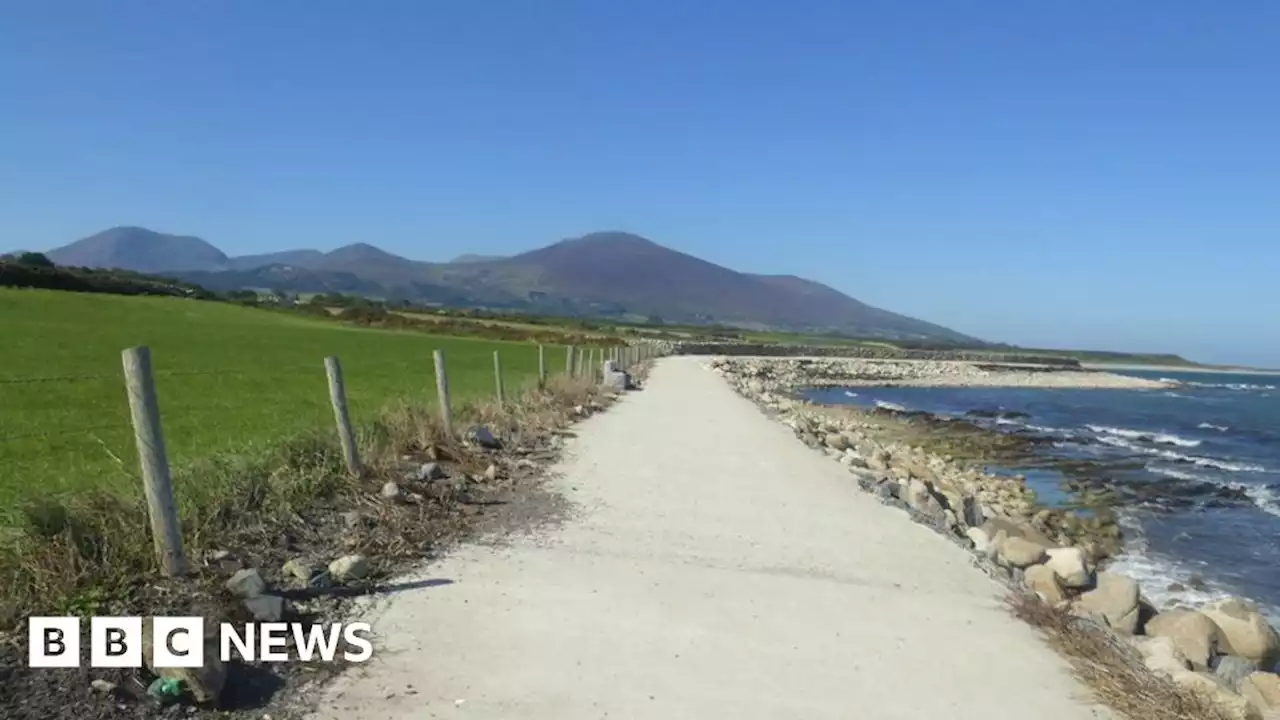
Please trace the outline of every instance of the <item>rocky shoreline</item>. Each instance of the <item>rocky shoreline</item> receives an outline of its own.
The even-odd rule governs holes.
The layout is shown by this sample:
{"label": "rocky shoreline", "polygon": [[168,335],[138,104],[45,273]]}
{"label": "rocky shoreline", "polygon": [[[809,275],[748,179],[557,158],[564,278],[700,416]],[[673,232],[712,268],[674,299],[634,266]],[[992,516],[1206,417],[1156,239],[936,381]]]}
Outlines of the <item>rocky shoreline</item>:
{"label": "rocky shoreline", "polygon": [[734,362],[746,363],[758,377],[778,387],[790,388],[834,386],[935,386],[962,387],[1039,387],[1101,389],[1163,389],[1177,386],[1174,382],[1152,380],[1075,367],[945,360],[890,360],[847,358],[744,358]]}
{"label": "rocky shoreline", "polygon": [[[1239,598],[1225,599],[1197,609],[1182,607],[1158,609],[1145,599],[1134,579],[1107,570],[1107,560],[1121,548],[1122,532],[1112,512],[1042,507],[1023,477],[990,475],[953,457],[896,441],[885,430],[885,420],[871,412],[814,405],[791,397],[792,390],[819,385],[886,385],[890,384],[983,385],[988,383],[1058,387],[1162,387],[1166,385],[1100,373],[1067,373],[1097,384],[1036,384],[1058,372],[1028,372],[1013,368],[955,368],[962,363],[877,363],[872,368],[867,361],[718,358],[709,367],[724,376],[735,389],[792,430],[804,442],[847,467],[862,488],[971,551],[978,566],[1011,589],[1034,594],[1045,607],[1070,616],[1080,631],[1104,635],[1109,641],[1095,646],[1118,648],[1111,658],[1090,660],[1124,666],[1129,676],[1169,685],[1170,692],[1209,702],[1219,717],[1255,720],[1280,718],[1280,677],[1274,673],[1280,654],[1280,637],[1252,602]],[[1215,717],[1210,715],[1152,713],[1151,717]]]}

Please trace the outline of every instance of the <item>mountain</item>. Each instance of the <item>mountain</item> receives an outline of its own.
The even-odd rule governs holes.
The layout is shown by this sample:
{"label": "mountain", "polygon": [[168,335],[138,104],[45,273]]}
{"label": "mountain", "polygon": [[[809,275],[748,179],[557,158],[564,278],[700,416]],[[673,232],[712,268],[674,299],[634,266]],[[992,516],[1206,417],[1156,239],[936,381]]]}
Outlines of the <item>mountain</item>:
{"label": "mountain", "polygon": [[296,292],[339,292],[448,305],[515,309],[552,314],[604,316],[625,319],[662,318],[664,322],[731,325],[745,328],[840,333],[872,337],[977,342],[972,338],[940,326],[864,304],[826,285],[794,276],[744,274],[666,247],[640,236],[623,232],[598,232],[508,257],[463,256],[448,264],[413,261],[362,242],[327,252],[298,250],[230,258],[199,238],[164,235],[137,228],[116,228],[47,253],[58,264],[127,268],[147,272],[166,272],[216,291],[249,288]]}
{"label": "mountain", "polygon": [[244,271],[271,265],[282,265],[310,269],[318,266],[324,259],[326,253],[316,250],[296,250],[229,258],[226,264],[225,270]]}
{"label": "mountain", "polygon": [[46,256],[56,264],[87,267],[128,269],[146,273],[169,273],[175,271],[212,269],[225,264],[229,258],[220,250],[200,238],[165,234],[138,227],[116,227],[48,252]]}
{"label": "mountain", "polygon": [[463,254],[450,261],[450,263],[459,264],[494,261],[503,259],[503,256],[490,256],[475,254]]}

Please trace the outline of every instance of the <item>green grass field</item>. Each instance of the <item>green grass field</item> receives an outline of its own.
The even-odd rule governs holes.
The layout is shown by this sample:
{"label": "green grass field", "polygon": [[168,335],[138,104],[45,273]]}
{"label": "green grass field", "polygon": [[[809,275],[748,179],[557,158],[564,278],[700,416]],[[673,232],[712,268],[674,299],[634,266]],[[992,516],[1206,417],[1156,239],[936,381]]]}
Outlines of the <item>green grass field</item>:
{"label": "green grass field", "polygon": [[[392,399],[434,400],[433,349],[444,349],[454,403],[493,395],[493,350],[500,350],[508,391],[532,380],[538,371],[535,345],[434,336],[425,333],[359,329],[332,322],[214,302],[0,288],[0,512],[10,511],[34,493],[64,494],[91,487],[140,492],[136,457],[121,366],[121,350],[138,344],[151,347],[163,427],[174,472],[184,464],[217,454],[250,452],[304,431],[334,427],[322,359],[335,354],[342,361],[350,410],[356,423],[374,418]],[[564,348],[547,347],[548,372],[563,371]]]}

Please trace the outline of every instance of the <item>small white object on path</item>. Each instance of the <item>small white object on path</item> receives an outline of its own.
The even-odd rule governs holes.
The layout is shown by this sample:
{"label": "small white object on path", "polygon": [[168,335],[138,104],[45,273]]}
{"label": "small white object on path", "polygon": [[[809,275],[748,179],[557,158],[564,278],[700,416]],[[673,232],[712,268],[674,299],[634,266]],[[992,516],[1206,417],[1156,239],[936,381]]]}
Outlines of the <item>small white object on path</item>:
{"label": "small white object on path", "polygon": [[[1087,720],[1107,713],[1093,705],[1057,655],[999,604],[996,584],[971,565],[967,552],[861,491],[847,468],[803,446],[786,427],[767,418],[694,357],[660,360],[644,390],[582,423],[554,482],[578,505],[573,520],[546,534],[515,539],[505,546],[468,545],[424,570],[421,577],[452,579],[453,584],[397,593],[367,618],[381,638],[374,660],[341,676],[323,695],[314,720],[417,720],[430,717],[543,720],[762,718],[901,720],[946,718]],[[419,694],[386,697],[384,687],[417,687]]]}

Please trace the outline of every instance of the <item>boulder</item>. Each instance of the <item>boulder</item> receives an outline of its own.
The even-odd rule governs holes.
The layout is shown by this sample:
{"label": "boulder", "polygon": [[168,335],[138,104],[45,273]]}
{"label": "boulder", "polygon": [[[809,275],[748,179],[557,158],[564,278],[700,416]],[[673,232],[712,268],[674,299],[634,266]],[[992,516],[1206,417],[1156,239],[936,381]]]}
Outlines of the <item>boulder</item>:
{"label": "boulder", "polygon": [[1239,720],[1259,720],[1261,715],[1244,697],[1231,691],[1209,675],[1187,670],[1172,675],[1174,682],[1210,700],[1228,713],[1228,715]]}
{"label": "boulder", "polygon": [[1085,610],[1095,612],[1103,616],[1111,628],[1122,634],[1132,635],[1136,632],[1139,618],[1139,589],[1137,583],[1126,576],[1103,571],[1097,573],[1097,587],[1082,594],[1076,602]]}
{"label": "boulder", "polygon": [[1010,536],[998,545],[998,556],[1001,563],[1013,568],[1023,569],[1039,563],[1046,558],[1045,548],[1038,544],[1017,536]]}
{"label": "boulder", "polygon": [[266,591],[267,585],[257,569],[251,568],[238,571],[226,581],[226,586],[232,593],[241,598],[251,598],[260,595]]}
{"label": "boulder", "polygon": [[198,703],[215,703],[226,685],[227,673],[220,657],[220,643],[216,635],[216,624],[205,618],[205,628],[206,635],[203,639],[203,663],[201,667],[187,668],[155,668],[154,663],[154,650],[155,638],[152,618],[143,618],[142,650],[144,663],[157,677],[180,681]]}
{"label": "boulder", "polygon": [[1135,637],[1135,646],[1142,657],[1147,668],[1154,672],[1168,676],[1190,669],[1190,663],[1177,647],[1173,640],[1167,637]]}
{"label": "boulder", "polygon": [[981,527],[993,538],[998,531],[1004,531],[1009,537],[1019,537],[1039,545],[1046,549],[1055,547],[1055,543],[1026,522],[1017,522],[1004,517],[994,516],[985,520]]}
{"label": "boulder", "polygon": [[848,439],[844,435],[837,433],[829,433],[824,436],[824,441],[827,446],[836,450],[843,451],[849,447]]}
{"label": "boulder", "polygon": [[1023,577],[1023,581],[1028,588],[1037,593],[1048,605],[1056,605],[1065,599],[1065,594],[1058,575],[1046,565],[1036,564],[1026,568]]}
{"label": "boulder", "polygon": [[1280,657],[1280,638],[1275,630],[1261,614],[1253,603],[1237,598],[1230,598],[1212,603],[1200,610],[1221,630],[1224,649],[1228,654],[1238,655],[1254,661],[1264,668],[1272,668]]}
{"label": "boulder", "polygon": [[348,581],[361,579],[367,577],[372,568],[367,558],[361,555],[349,555],[335,560],[329,564],[329,574],[334,581],[339,583]]}
{"label": "boulder", "polygon": [[1256,663],[1248,659],[1233,655],[1217,657],[1213,672],[1214,677],[1235,692],[1240,692],[1243,680],[1253,674],[1258,673],[1259,669]]}
{"label": "boulder", "polygon": [[1084,588],[1092,584],[1092,575],[1088,569],[1084,552],[1080,549],[1073,546],[1063,548],[1052,548],[1045,551],[1048,557],[1044,564],[1056,573],[1063,586],[1069,588]]}
{"label": "boulder", "polygon": [[990,537],[979,527],[969,527],[965,532],[966,536],[973,544],[974,551],[982,555],[987,555],[990,550],[992,542]]}
{"label": "boulder", "polygon": [[1205,615],[1197,611],[1184,609],[1174,609],[1157,615],[1146,623],[1145,632],[1150,637],[1169,638],[1189,661],[1194,669],[1201,670],[1207,669],[1211,658],[1218,653],[1221,640],[1221,632],[1213,621]]}
{"label": "boulder", "polygon": [[1266,714],[1280,712],[1280,676],[1269,672],[1255,672],[1244,678],[1240,684],[1240,691],[1243,697],[1256,709],[1261,713]]}
{"label": "boulder", "polygon": [[392,502],[398,501],[401,497],[401,492],[398,484],[393,481],[389,481],[384,483],[381,489],[381,496],[386,500]]}

